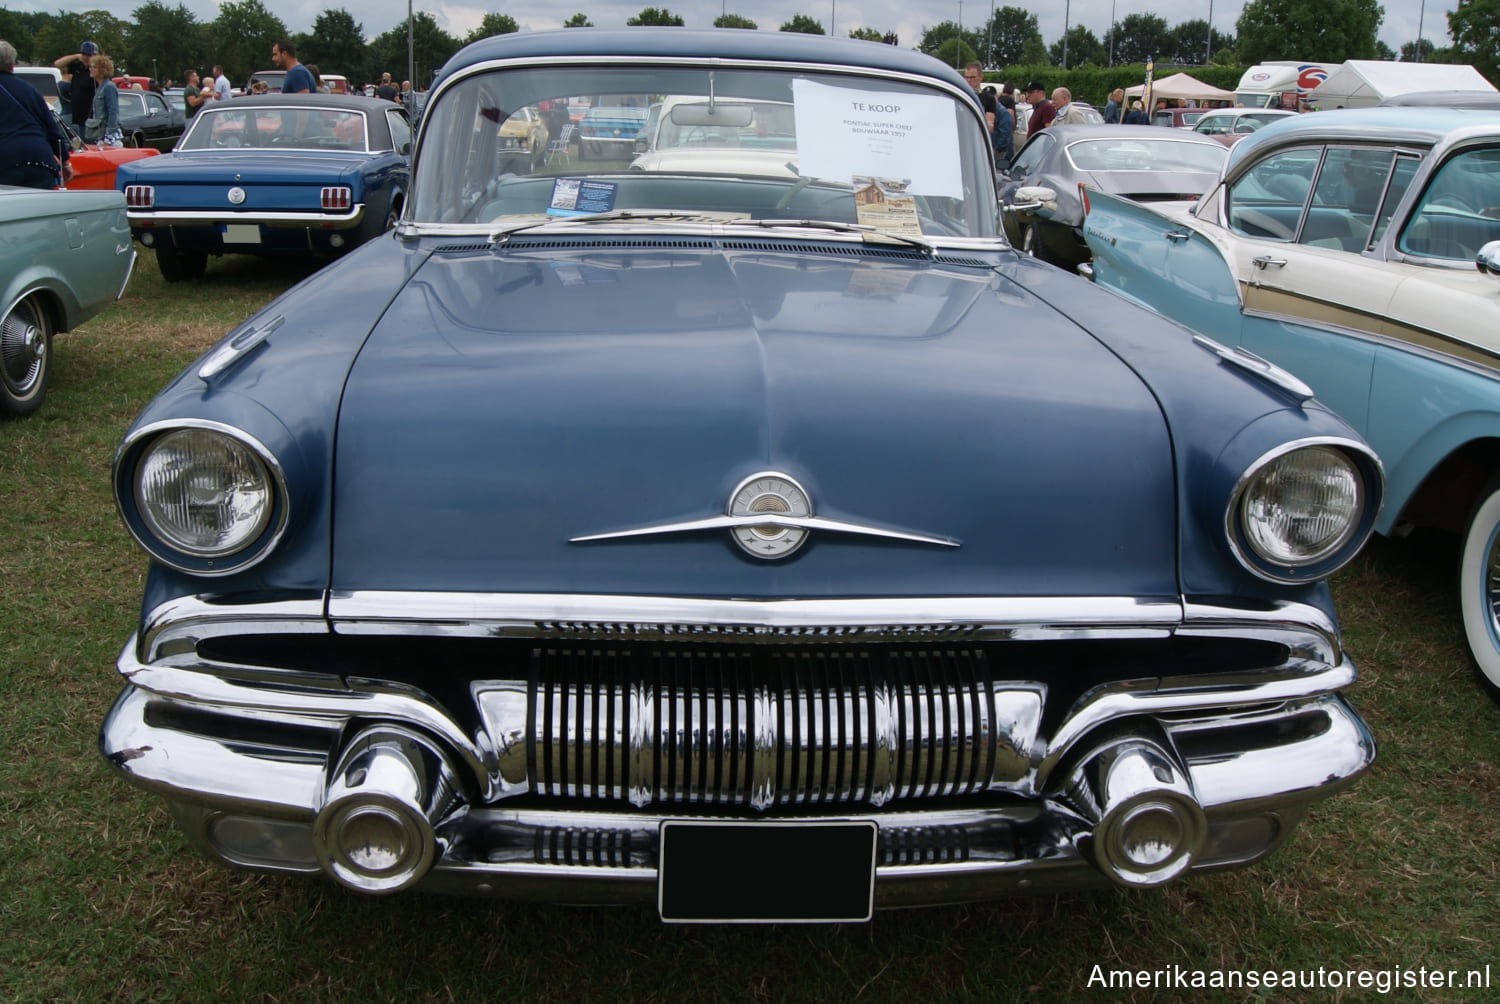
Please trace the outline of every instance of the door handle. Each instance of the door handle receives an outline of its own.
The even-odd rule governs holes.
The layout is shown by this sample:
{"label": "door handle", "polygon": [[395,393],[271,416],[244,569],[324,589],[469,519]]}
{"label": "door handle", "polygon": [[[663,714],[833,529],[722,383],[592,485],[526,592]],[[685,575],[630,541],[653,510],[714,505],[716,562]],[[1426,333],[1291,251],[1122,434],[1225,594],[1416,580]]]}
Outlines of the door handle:
{"label": "door handle", "polygon": [[1252,264],[1258,269],[1264,270],[1271,267],[1284,267],[1288,262],[1286,259],[1274,258],[1269,255],[1261,255],[1251,259]]}
{"label": "door handle", "polygon": [[1187,232],[1175,231],[1169,231],[1164,234],[1165,238],[1174,243],[1182,242],[1188,240],[1190,236]]}

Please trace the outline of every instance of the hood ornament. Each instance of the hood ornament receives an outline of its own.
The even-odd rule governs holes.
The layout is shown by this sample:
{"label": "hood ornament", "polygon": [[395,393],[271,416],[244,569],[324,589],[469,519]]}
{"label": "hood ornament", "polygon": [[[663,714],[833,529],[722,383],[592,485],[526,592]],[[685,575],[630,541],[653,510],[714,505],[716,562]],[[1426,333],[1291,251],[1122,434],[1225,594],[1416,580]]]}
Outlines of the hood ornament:
{"label": "hood ornament", "polygon": [[766,471],[746,477],[731,493],[724,515],[635,528],[571,538],[570,542],[579,543],[635,537],[727,529],[735,543],[748,554],[764,560],[774,560],[790,556],[804,544],[813,530],[868,536],[950,547],[961,546],[954,539],[823,518],[815,515],[809,495],[796,480],[783,473]]}

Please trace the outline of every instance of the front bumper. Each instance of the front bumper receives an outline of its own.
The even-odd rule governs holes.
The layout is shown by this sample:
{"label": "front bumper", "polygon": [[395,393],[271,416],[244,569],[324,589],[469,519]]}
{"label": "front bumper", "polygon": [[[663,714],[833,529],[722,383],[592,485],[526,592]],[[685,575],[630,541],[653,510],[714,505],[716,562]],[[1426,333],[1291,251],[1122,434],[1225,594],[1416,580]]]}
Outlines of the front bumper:
{"label": "front bumper", "polygon": [[[1124,657],[1138,641],[1165,653],[1198,640],[1282,652],[1279,662],[1228,673],[1174,672],[1093,683],[1073,694],[1061,680],[967,680],[964,668],[948,661],[929,679],[896,670],[893,687],[846,682],[848,666],[808,673],[798,687],[748,686],[739,697],[695,668],[676,686],[662,676],[616,680],[575,660],[531,674],[416,687],[410,681],[255,665],[226,658],[225,638],[314,636],[351,658],[339,638],[373,637],[436,648],[456,634],[489,646],[507,631],[562,632],[569,653],[624,648],[620,624],[526,617],[503,623],[467,615],[430,618],[437,600],[335,599],[254,609],[178,604],[126,645],[118,666],[127,683],[102,729],[102,754],[129,781],[163,796],[183,830],[209,856],[242,867],[332,875],[367,892],[414,886],[440,892],[580,903],[651,902],[657,897],[661,823],[666,819],[871,820],[878,826],[873,899],[877,907],[943,903],[1110,884],[1153,885],[1189,871],[1243,865],[1265,856],[1287,835],[1310,803],[1347,787],[1374,759],[1373,739],[1337,691],[1355,677],[1325,617],[1309,607],[1240,611],[1182,605],[1169,627],[1160,608],[1141,607],[1138,622],[1026,617],[960,618],[946,627],[1018,664],[1104,645]],[[397,803],[416,865],[385,878],[359,872],[327,833],[350,813]],[[1111,852],[1111,834],[1145,811],[1191,846],[1187,854],[1136,861],[1130,836]],[[400,780],[379,791],[364,791],[372,749],[395,764]],[[857,630],[878,649],[892,630],[867,623]],[[629,625],[664,638],[694,625]],[[582,635],[617,634],[602,646]]]}

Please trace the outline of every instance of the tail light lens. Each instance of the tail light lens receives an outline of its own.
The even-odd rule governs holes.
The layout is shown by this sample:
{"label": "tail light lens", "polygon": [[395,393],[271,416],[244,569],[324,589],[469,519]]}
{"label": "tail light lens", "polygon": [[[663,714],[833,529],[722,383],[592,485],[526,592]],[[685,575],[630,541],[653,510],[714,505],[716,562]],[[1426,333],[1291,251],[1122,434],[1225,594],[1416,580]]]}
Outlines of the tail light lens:
{"label": "tail light lens", "polygon": [[1079,197],[1083,208],[1085,217],[1090,210],[1090,205],[1089,201],[1088,188],[1083,182],[1078,184]]}
{"label": "tail light lens", "polygon": [[124,190],[127,207],[133,209],[148,209],[154,207],[154,187],[146,185],[127,185]]}
{"label": "tail light lens", "polygon": [[321,194],[321,205],[324,210],[333,211],[348,211],[352,205],[352,190],[346,186],[322,187]]}

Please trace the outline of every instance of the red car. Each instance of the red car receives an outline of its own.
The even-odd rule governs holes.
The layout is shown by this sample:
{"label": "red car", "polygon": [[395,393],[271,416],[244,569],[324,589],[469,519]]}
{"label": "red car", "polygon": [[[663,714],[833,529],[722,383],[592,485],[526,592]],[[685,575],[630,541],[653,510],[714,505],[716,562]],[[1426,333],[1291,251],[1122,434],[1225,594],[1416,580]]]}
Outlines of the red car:
{"label": "red car", "polygon": [[103,148],[95,144],[87,144],[78,136],[69,123],[59,117],[57,121],[70,147],[70,164],[73,170],[73,176],[66,186],[69,190],[91,189],[96,190],[114,190],[115,170],[119,164],[159,155],[159,151],[151,148]]}

